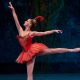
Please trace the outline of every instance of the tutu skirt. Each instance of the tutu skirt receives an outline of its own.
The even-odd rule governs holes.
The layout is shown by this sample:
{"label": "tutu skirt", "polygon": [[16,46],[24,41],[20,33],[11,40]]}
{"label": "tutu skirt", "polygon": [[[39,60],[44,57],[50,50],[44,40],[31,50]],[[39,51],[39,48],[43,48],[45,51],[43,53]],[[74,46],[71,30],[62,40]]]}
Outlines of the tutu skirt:
{"label": "tutu skirt", "polygon": [[31,44],[27,51],[23,50],[22,51],[16,60],[17,63],[22,63],[27,62],[31,60],[36,56],[41,54],[45,48],[49,48],[47,46],[41,43],[36,43],[38,42]]}

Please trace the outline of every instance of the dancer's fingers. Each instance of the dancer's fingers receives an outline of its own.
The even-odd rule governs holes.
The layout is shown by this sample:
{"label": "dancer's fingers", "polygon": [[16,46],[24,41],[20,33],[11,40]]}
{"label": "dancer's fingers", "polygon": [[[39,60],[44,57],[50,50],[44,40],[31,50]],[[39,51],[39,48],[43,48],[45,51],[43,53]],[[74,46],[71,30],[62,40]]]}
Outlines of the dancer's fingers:
{"label": "dancer's fingers", "polygon": [[9,5],[12,6],[11,2],[9,2]]}
{"label": "dancer's fingers", "polygon": [[61,30],[59,30],[59,33],[63,33],[63,31]]}

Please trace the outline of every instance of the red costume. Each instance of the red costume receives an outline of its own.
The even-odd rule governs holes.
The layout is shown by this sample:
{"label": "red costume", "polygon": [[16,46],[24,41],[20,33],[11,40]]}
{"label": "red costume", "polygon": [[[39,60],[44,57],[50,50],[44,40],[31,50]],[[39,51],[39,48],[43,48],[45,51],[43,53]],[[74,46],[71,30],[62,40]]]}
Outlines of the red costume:
{"label": "red costume", "polygon": [[17,37],[22,48],[22,51],[18,57],[16,61],[16,62],[21,63],[27,62],[31,60],[32,59],[34,59],[32,58],[42,53],[40,52],[43,52],[44,48],[47,48],[47,46],[41,43],[35,42],[36,43],[32,43],[32,38],[30,37],[28,37],[25,41],[23,37],[17,35]]}

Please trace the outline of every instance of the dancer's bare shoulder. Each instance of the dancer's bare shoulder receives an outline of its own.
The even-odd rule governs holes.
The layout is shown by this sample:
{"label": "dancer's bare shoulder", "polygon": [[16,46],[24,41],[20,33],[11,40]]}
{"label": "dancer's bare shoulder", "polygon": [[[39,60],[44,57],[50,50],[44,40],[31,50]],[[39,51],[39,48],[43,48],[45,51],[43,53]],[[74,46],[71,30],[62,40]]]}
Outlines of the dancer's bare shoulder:
{"label": "dancer's bare shoulder", "polygon": [[33,37],[33,31],[24,31],[21,33],[19,33],[19,36],[23,37],[27,37],[25,38],[29,37]]}

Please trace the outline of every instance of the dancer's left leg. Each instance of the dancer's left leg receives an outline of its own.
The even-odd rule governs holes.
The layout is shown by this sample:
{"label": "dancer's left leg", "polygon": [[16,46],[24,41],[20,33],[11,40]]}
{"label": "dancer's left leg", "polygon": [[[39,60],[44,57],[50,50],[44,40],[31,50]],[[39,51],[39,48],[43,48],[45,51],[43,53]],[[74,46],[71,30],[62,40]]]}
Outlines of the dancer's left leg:
{"label": "dancer's left leg", "polygon": [[61,53],[70,52],[80,52],[80,48],[69,49],[67,48],[47,48],[46,50],[45,48],[42,54],[42,55],[51,54]]}

